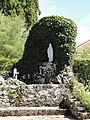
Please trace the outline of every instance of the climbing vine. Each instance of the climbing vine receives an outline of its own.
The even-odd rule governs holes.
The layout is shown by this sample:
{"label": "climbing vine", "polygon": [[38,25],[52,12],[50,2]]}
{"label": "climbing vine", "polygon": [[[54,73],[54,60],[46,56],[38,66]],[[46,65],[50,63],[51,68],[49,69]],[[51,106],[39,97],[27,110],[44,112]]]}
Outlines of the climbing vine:
{"label": "climbing vine", "polygon": [[23,56],[21,60],[13,66],[16,67],[20,72],[19,78],[20,76],[20,79],[22,75],[26,74],[30,74],[32,76],[38,71],[38,67],[40,63],[47,62],[48,62],[47,51],[47,50],[49,43],[51,43],[53,48],[53,55],[54,57],[53,62],[57,64],[57,73],[62,70],[64,69],[65,65],[67,65],[67,66],[71,64],[72,60],[75,50],[76,41],[75,40],[77,33],[77,28],[75,23],[71,20],[63,17],[57,16],[48,16],[50,17],[45,17],[40,20],[35,24],[34,25],[31,29],[29,35],[25,44],[25,46]]}

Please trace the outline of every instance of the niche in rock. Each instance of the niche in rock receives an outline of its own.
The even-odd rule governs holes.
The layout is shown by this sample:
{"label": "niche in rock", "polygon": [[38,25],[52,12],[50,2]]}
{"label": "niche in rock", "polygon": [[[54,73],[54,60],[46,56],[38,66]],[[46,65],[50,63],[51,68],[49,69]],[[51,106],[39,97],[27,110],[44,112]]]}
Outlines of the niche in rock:
{"label": "niche in rock", "polygon": [[53,48],[51,43],[50,42],[47,50],[48,62],[53,62]]}

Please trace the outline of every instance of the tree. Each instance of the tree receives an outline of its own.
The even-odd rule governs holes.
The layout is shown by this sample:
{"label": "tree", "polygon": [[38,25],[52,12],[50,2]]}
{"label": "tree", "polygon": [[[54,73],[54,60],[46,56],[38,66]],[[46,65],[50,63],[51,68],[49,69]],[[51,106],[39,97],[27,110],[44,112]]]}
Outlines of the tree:
{"label": "tree", "polygon": [[15,58],[19,59],[22,55],[23,51],[23,47],[26,39],[27,34],[25,33],[26,29],[24,26],[24,21],[22,19],[21,20],[19,16],[12,18],[11,17],[2,15],[1,11],[0,14],[0,57],[11,58]]}
{"label": "tree", "polygon": [[40,14],[39,3],[38,5],[38,0],[1,0],[0,3],[0,9],[4,15],[8,16],[6,15],[14,16],[19,15],[23,18],[25,18],[26,26],[29,28],[32,24],[33,26],[34,22],[36,22],[38,18],[38,14]]}

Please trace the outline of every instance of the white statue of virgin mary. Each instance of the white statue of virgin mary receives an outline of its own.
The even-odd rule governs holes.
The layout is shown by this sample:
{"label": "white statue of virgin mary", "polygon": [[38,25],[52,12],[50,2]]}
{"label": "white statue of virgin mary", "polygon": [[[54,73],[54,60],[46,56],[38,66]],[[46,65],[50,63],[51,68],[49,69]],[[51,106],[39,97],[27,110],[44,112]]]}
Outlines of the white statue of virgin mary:
{"label": "white statue of virgin mary", "polygon": [[49,58],[48,62],[52,62],[53,60],[53,48],[50,42],[49,45],[49,46],[47,50],[48,60]]}

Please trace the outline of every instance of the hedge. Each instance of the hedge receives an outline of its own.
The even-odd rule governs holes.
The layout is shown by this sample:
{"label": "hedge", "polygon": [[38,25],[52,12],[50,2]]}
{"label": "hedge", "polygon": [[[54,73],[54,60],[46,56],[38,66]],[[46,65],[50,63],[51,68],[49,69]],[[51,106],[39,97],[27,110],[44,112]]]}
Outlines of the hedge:
{"label": "hedge", "polygon": [[73,86],[74,85],[73,89],[73,93],[74,93],[77,99],[77,100],[81,101],[81,102],[86,109],[87,110],[90,112],[90,93],[89,92],[85,90],[85,88],[83,84],[78,82],[79,81],[74,81],[73,84],[74,82]]}
{"label": "hedge", "polygon": [[12,65],[17,62],[17,59],[13,59],[1,57],[0,60],[0,75],[1,75],[5,78],[9,77],[9,72]]}
{"label": "hedge", "polygon": [[83,83],[85,86],[90,83],[90,59],[81,58],[77,58],[73,60],[73,68],[72,66],[73,71],[79,82]]}

